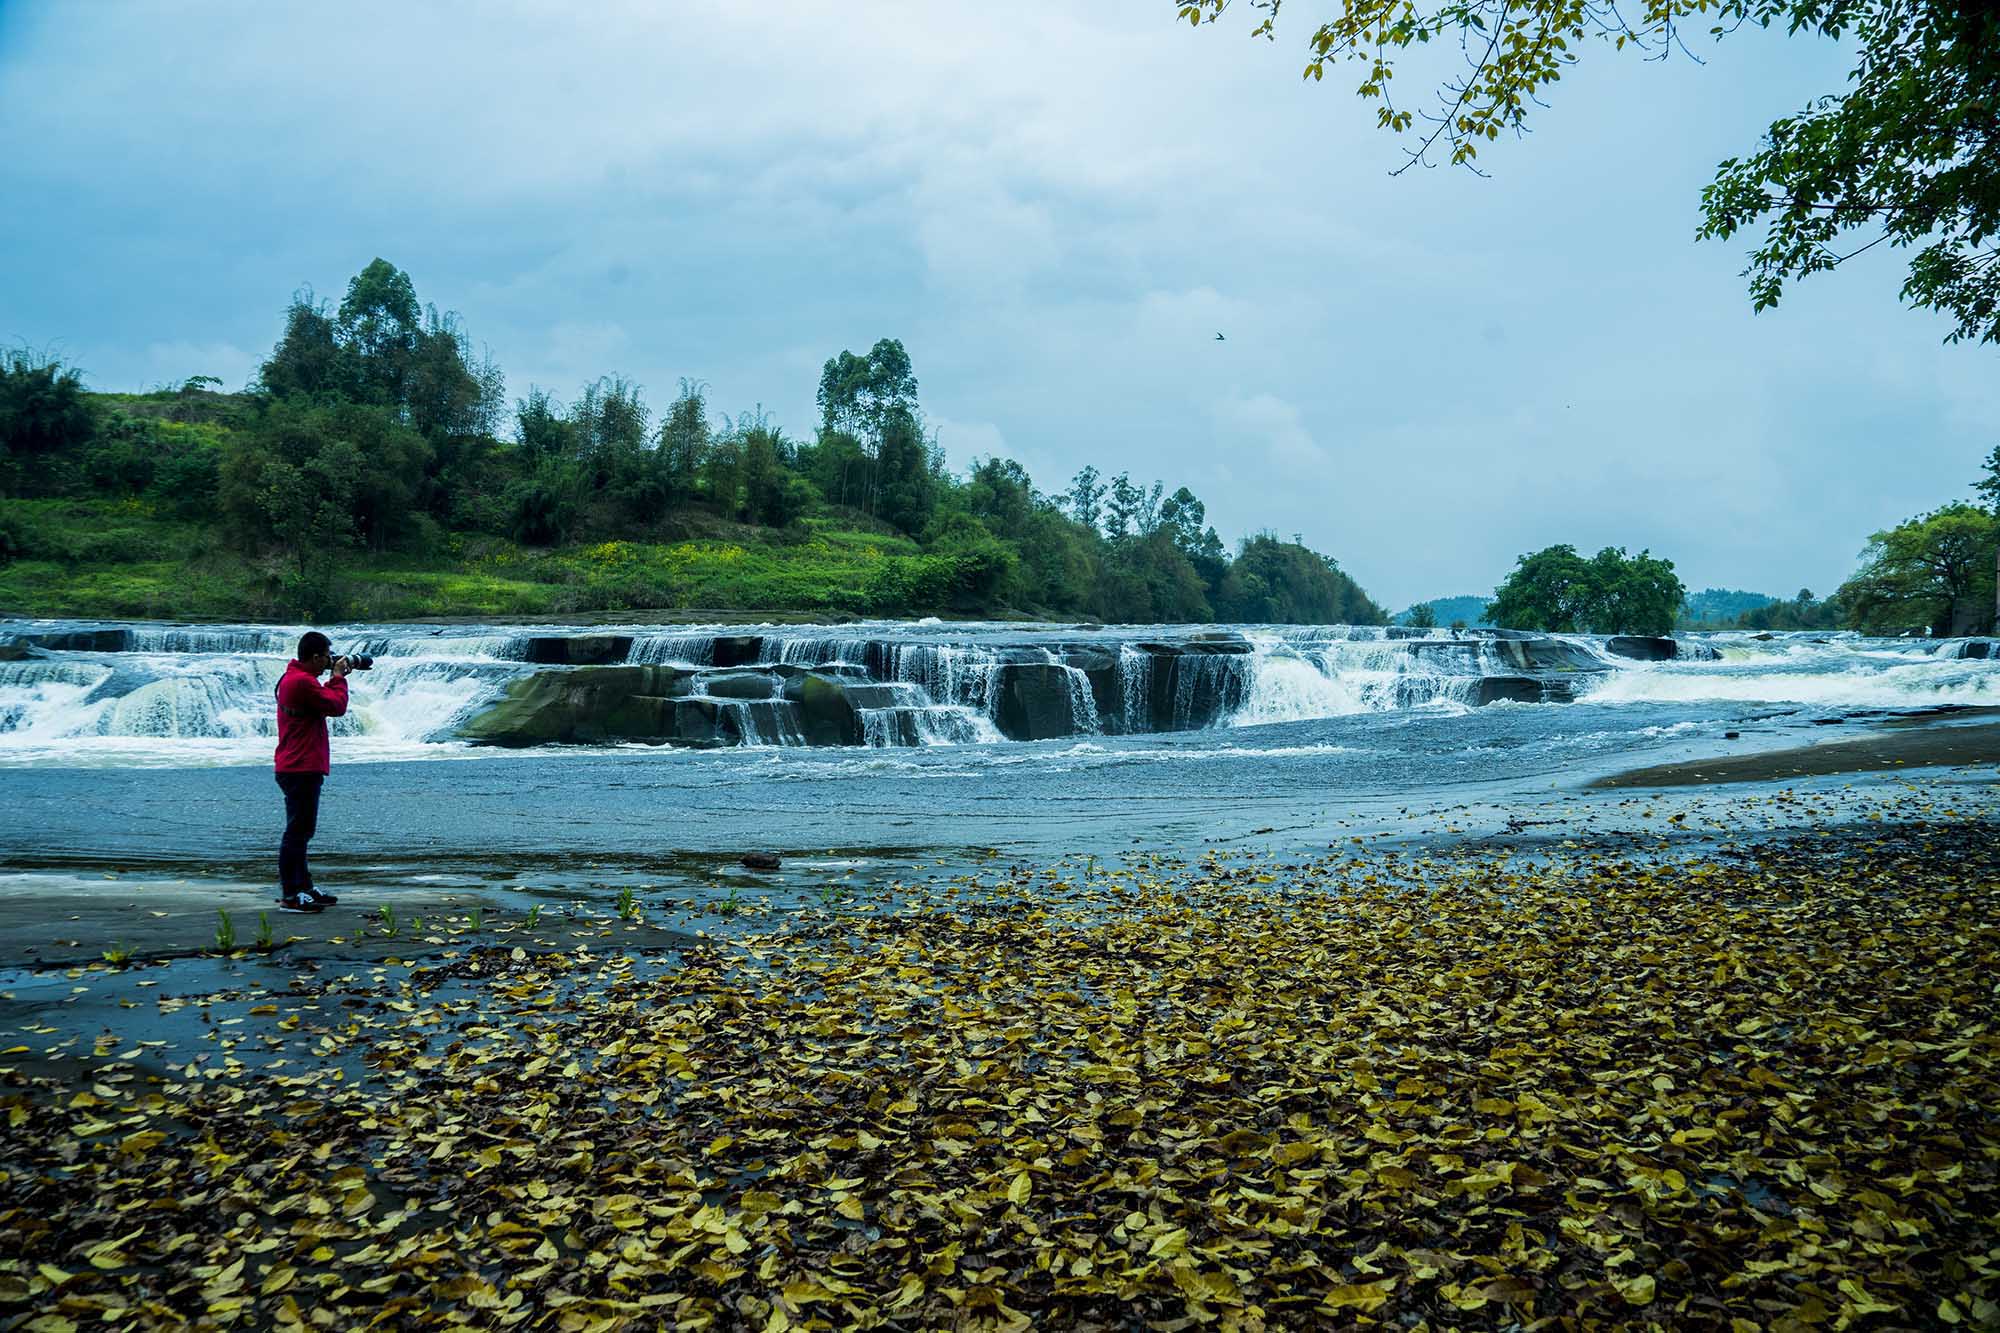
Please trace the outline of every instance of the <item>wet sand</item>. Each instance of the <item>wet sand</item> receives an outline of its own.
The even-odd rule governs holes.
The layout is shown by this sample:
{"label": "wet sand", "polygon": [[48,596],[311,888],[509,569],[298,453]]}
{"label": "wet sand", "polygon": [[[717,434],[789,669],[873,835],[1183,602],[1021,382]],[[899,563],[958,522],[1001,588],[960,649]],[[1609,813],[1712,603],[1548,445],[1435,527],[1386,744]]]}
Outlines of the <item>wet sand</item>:
{"label": "wet sand", "polygon": [[1750,755],[1714,758],[1658,765],[1609,776],[1590,784],[1594,788],[1677,787],[1714,783],[1781,782],[1796,778],[1922,767],[2000,765],[2000,723],[1927,726]]}

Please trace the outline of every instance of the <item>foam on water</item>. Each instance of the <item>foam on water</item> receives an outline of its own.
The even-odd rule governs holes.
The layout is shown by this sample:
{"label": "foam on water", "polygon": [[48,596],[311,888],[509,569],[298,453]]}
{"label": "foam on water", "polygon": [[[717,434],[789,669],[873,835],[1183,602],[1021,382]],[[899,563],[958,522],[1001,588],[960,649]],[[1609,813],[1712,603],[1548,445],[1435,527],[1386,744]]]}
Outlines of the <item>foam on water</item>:
{"label": "foam on water", "polygon": [[[719,636],[755,633],[759,663],[814,668],[838,665],[874,695],[858,717],[867,746],[913,751],[925,773],[934,752],[962,748],[973,766],[1094,762],[1087,753],[1005,742],[996,724],[1003,667],[1013,664],[1055,666],[1076,738],[1162,731],[1156,744],[1117,747],[1117,763],[1284,752],[1215,743],[1223,733],[1250,743],[1251,731],[1374,716],[1387,728],[1463,715],[1484,676],[1519,674],[1497,641],[1434,633],[1394,638],[1371,626],[1242,627],[1249,651],[1233,651],[1207,627],[1084,627],[870,622],[843,626],[633,626],[627,661],[680,663],[698,670],[694,694],[704,698]],[[300,633],[297,627],[122,625],[130,652],[67,651],[0,664],[0,765],[93,764],[166,765],[267,763],[275,727],[270,693]],[[1826,710],[2000,703],[2000,661],[1957,658],[1960,641],[1869,640],[1839,635],[1708,638],[1723,659],[1636,663],[1608,656],[1599,638],[1559,636],[1605,668],[1572,676],[1583,702],[1616,707],[1771,704]],[[338,648],[375,655],[376,670],[354,677],[352,712],[333,724],[344,761],[446,757],[471,753],[452,738],[458,725],[533,667],[526,662],[532,637],[579,633],[575,627],[350,626],[329,630]],[[804,739],[773,675],[771,699],[711,698],[729,733],[753,748],[796,749]],[[69,622],[36,622],[25,632],[46,635],[104,628]],[[1518,704],[1493,717],[1563,705]],[[1165,739],[1168,728],[1195,734]]]}

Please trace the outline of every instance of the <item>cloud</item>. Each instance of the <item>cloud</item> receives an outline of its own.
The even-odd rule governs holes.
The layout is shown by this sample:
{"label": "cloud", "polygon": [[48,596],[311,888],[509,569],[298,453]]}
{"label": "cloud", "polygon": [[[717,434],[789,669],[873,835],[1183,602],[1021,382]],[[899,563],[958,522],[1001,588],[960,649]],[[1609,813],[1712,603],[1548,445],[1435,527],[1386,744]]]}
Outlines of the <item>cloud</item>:
{"label": "cloud", "polygon": [[1797,288],[1778,311],[1749,315],[1738,248],[1690,242],[1697,192],[1714,165],[1844,71],[1836,44],[1745,36],[1691,61],[1641,65],[1586,52],[1532,136],[1482,153],[1487,178],[1449,170],[1387,176],[1399,153],[1338,84],[1302,84],[1299,40],[1251,41],[1244,21],[1191,30],[1151,3],[990,7],[606,2],[581,11],[525,1],[407,5],[368,0],[334,9],[244,5],[7,7],[0,33],[0,192],[33,206],[0,211],[0,335],[59,345],[103,388],[140,388],[192,372],[246,378],[301,282],[331,293],[380,253],[494,351],[517,397],[533,381],[565,397],[605,372],[637,378],[657,406],[683,375],[705,381],[718,411],[763,406],[796,433],[810,432],[819,365],[837,351],[901,337],[952,461],[1011,455],[1051,490],[1084,465],[1195,488],[1223,536],[1300,531],[1389,604],[1493,585],[1519,553],[1556,541],[1653,547],[1694,580],[1781,591],[1837,584],[1869,530],[1964,491],[2000,412],[1988,351],[1939,347],[1940,322],[1896,308],[1901,257],[1880,251]]}

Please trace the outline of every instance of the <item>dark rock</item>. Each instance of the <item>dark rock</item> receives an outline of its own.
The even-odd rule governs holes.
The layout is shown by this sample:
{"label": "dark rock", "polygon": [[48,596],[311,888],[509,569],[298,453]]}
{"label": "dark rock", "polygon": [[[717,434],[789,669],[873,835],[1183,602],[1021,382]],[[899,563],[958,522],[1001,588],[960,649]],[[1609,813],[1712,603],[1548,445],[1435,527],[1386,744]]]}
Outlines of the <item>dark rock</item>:
{"label": "dark rock", "polygon": [[995,722],[1002,734],[1013,740],[1040,740],[1070,735],[1076,730],[1070,697],[1070,675],[1062,666],[1046,663],[1008,663],[995,667],[992,685]]}
{"label": "dark rock", "polygon": [[502,696],[459,729],[460,738],[479,744],[522,746],[555,743],[600,743],[620,741],[669,742],[680,738],[676,694],[684,694],[690,673],[672,666],[611,666],[544,671],[513,682]]}
{"label": "dark rock", "polygon": [[19,639],[10,638],[0,642],[0,662],[8,662],[26,660],[37,655],[31,644]]}
{"label": "dark rock", "polygon": [[770,853],[755,852],[742,855],[739,859],[739,863],[749,869],[764,871],[774,871],[781,868],[781,859],[778,855]]}
{"label": "dark rock", "polygon": [[1661,636],[1613,635],[1605,641],[1606,651],[1616,656],[1634,660],[1654,662],[1673,660],[1678,656],[1679,646],[1673,638]]}
{"label": "dark rock", "polygon": [[1679,659],[1709,661],[1720,660],[1722,655],[1715,647],[1704,641],[1689,639],[1678,639]]}
{"label": "dark rock", "polygon": [[91,630],[28,633],[18,636],[19,641],[50,651],[112,653],[132,651],[132,637],[130,629],[109,628]]}
{"label": "dark rock", "polygon": [[730,635],[717,637],[714,641],[712,664],[719,668],[723,668],[753,664],[757,662],[762,652],[764,640],[761,635]]}
{"label": "dark rock", "polygon": [[1493,639],[1511,639],[1522,640],[1542,637],[1537,631],[1507,629],[1488,627],[1469,627],[1462,633]]}
{"label": "dark rock", "polygon": [[1189,636],[1187,651],[1196,652],[1239,654],[1247,654],[1254,651],[1253,646],[1240,635],[1232,632],[1208,631]]}
{"label": "dark rock", "polygon": [[525,641],[525,662],[542,665],[605,665],[623,662],[629,654],[632,642],[632,636],[601,634],[574,636],[532,636]]}
{"label": "dark rock", "polygon": [[1603,661],[1582,645],[1546,637],[1500,639],[1489,645],[1496,655],[1520,671],[1538,673],[1572,671],[1598,672],[1609,669]]}
{"label": "dark rock", "polygon": [[817,745],[858,745],[862,743],[862,727],[849,696],[849,689],[859,687],[840,677],[814,672],[788,684],[787,697],[791,697],[795,686],[800,729],[807,743]]}
{"label": "dark rock", "polygon": [[1761,632],[1750,636],[1752,640],[1760,642],[1770,642],[1775,640],[1779,636],[1770,632]]}
{"label": "dark rock", "polygon": [[2000,656],[2000,643],[1987,639],[1969,639],[1958,643],[1944,646],[1945,651],[1940,654],[1947,659],[1968,660],[1988,660]]}
{"label": "dark rock", "polygon": [[1425,628],[1402,626],[1389,626],[1384,629],[1384,638],[1391,640],[1400,640],[1421,639],[1430,637],[1433,632],[1431,628]]}
{"label": "dark rock", "polygon": [[1738,739],[1740,736],[1740,732],[1732,730],[1723,732],[1723,739]]}
{"label": "dark rock", "polygon": [[695,680],[695,693],[716,698],[751,700],[764,700],[781,697],[784,679],[774,673],[761,670],[737,669],[726,671],[704,673]]}
{"label": "dark rock", "polygon": [[695,748],[714,748],[739,742],[740,735],[724,705],[711,698],[681,698],[673,703],[673,735],[681,744]]}
{"label": "dark rock", "polygon": [[1469,700],[1476,707],[1502,701],[1538,703],[1543,701],[1543,684],[1534,678],[1523,676],[1488,676],[1480,679]]}

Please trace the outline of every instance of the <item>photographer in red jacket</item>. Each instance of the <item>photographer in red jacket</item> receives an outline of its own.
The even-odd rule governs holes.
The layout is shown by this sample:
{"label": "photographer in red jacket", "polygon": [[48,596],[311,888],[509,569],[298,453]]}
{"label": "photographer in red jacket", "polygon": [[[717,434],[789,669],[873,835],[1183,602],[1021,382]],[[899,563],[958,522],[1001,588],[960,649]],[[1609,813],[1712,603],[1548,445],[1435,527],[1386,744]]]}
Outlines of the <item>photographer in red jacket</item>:
{"label": "photographer in red jacket", "polygon": [[[304,634],[276,689],[278,742],[275,755],[276,780],[284,795],[286,823],[279,854],[280,910],[313,913],[335,904],[337,898],[314,888],[307,862],[307,845],[315,833],[321,788],[331,766],[326,718],[344,715],[348,707],[348,659],[330,657],[330,639],[318,631]],[[318,677],[331,671],[331,678],[322,686]]]}

